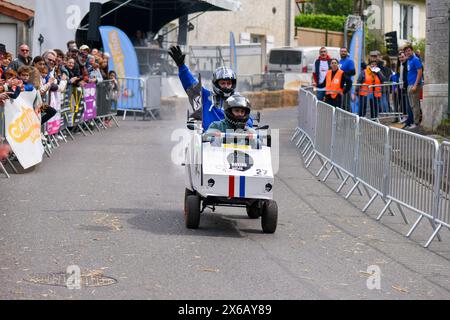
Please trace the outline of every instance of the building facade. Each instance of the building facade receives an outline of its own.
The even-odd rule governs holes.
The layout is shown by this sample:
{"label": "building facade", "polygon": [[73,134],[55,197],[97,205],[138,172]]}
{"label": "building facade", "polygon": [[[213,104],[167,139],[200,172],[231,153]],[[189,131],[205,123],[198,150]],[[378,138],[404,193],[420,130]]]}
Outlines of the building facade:
{"label": "building facade", "polygon": [[393,31],[397,31],[398,38],[401,43],[413,38],[418,39],[424,39],[426,35],[426,5],[425,0],[384,0],[384,28],[385,32]]}
{"label": "building facade", "polygon": [[294,44],[294,35],[295,31],[294,27],[295,5],[295,0],[240,0],[240,10],[236,12],[208,12],[193,20],[194,30],[188,33],[188,44],[195,45],[199,45],[204,44],[208,45],[229,43],[229,32],[233,32],[236,38],[236,42],[242,44],[259,43],[268,50],[272,47],[285,46],[289,46]]}
{"label": "building facade", "polygon": [[8,1],[0,1],[0,31],[1,37],[0,42],[6,45],[7,51],[11,53],[15,57],[17,53],[18,46],[23,43],[31,43],[32,35],[31,29],[34,22],[33,18],[34,16],[34,11]]}

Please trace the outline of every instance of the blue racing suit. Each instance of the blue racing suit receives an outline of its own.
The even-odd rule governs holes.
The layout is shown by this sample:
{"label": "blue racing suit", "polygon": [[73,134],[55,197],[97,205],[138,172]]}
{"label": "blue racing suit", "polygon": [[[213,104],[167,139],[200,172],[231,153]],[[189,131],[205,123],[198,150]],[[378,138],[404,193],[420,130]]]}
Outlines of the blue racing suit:
{"label": "blue racing suit", "polygon": [[[220,121],[225,118],[224,113],[223,107],[222,107],[224,100],[220,99],[218,102],[219,106],[215,106],[213,102],[213,93],[207,89],[202,86],[202,108],[203,130],[206,131],[209,127],[212,122],[216,121]],[[181,81],[183,88],[186,90],[199,82],[194,78],[189,69],[186,65],[182,65],[184,66],[179,67],[179,77]],[[251,128],[253,127],[253,121],[250,117],[246,125]]]}

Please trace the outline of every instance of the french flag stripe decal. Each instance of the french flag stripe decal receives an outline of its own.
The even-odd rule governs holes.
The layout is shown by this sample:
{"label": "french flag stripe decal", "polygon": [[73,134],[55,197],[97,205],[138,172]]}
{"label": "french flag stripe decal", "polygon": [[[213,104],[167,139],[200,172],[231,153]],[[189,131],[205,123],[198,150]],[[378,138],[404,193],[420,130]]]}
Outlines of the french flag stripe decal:
{"label": "french flag stripe decal", "polygon": [[235,177],[233,176],[229,176],[229,198],[233,198],[234,196],[234,189]]}
{"label": "french flag stripe decal", "polygon": [[241,176],[240,179],[240,196],[241,198],[245,198],[245,176]]}

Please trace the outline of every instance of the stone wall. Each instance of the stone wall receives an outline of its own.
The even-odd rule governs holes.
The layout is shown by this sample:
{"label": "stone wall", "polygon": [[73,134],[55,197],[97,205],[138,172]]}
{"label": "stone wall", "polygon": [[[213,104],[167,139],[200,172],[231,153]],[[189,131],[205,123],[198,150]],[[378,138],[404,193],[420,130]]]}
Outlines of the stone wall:
{"label": "stone wall", "polygon": [[426,130],[435,130],[445,116],[448,104],[448,76],[449,34],[448,12],[450,8],[450,0],[427,0],[426,45],[426,60],[424,68],[425,77],[424,98],[422,106],[423,116],[423,125]]}

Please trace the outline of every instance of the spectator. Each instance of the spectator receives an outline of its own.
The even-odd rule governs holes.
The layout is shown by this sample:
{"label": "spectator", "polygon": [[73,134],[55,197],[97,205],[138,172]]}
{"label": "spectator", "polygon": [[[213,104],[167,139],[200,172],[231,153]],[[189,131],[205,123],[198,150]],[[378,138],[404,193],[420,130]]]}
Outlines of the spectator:
{"label": "spectator", "polygon": [[11,69],[9,69],[4,73],[5,83],[4,89],[3,93],[6,93],[10,99],[15,99],[20,95],[21,91],[22,83],[17,77],[17,72]]}
{"label": "spectator", "polygon": [[422,62],[421,51],[420,49],[417,49],[415,52],[416,57]]}
{"label": "spectator", "polygon": [[88,60],[89,54],[84,51],[79,54],[78,53],[78,57],[77,61],[76,61],[79,67],[79,71],[81,78],[80,84],[82,87],[85,83],[89,82],[89,67]]}
{"label": "spectator", "polygon": [[403,129],[410,128],[414,123],[414,116],[409,102],[408,93],[408,83],[407,79],[408,75],[407,68],[407,59],[405,53],[402,51],[400,51],[399,56],[399,61],[397,66],[398,82],[400,83],[397,89],[396,99],[399,103],[400,110],[402,113],[408,116],[400,122],[405,122]]}
{"label": "spectator", "polygon": [[421,124],[420,123],[421,110],[420,103],[420,93],[422,89],[423,81],[422,82],[423,70],[423,66],[419,58],[415,56],[413,48],[411,43],[404,48],[404,51],[408,60],[407,59],[408,72],[407,70],[408,93],[409,101],[413,112],[414,120],[414,125],[409,126],[411,129]]}
{"label": "spectator", "polygon": [[67,62],[67,70],[69,75],[68,76],[69,80],[68,80],[71,85],[78,86],[80,82],[82,79],[80,73],[79,68],[76,68],[76,64],[75,59],[71,58],[69,58]]}
{"label": "spectator", "polygon": [[73,40],[71,40],[67,42],[67,47],[68,53],[71,52],[72,48],[73,49],[79,50],[78,49],[76,42]]}
{"label": "spectator", "polygon": [[331,69],[327,71],[326,78],[326,90],[325,102],[333,106],[337,107],[342,108],[342,97],[347,94],[350,90],[352,85],[351,79],[347,77],[344,71],[339,68],[339,61],[333,58],[331,61]]}
{"label": "spectator", "polygon": [[33,60],[32,64],[33,66],[33,71],[31,75],[31,82],[32,82],[35,89],[39,90],[41,85],[41,68],[45,67],[45,61],[43,57],[41,56],[36,56]]}
{"label": "spectator", "polygon": [[103,78],[106,79],[109,77],[108,71],[109,67],[109,63],[107,58],[99,58],[99,61],[100,69],[102,73]]}
{"label": "spectator", "polygon": [[5,53],[2,60],[0,60],[0,66],[2,70],[2,72],[5,72],[8,68],[12,60],[12,54],[8,52],[5,52]]}
{"label": "spectator", "polygon": [[94,48],[93,48],[91,52],[91,55],[95,57],[98,57],[100,52],[99,51],[98,49]]}
{"label": "spectator", "polygon": [[103,81],[103,77],[99,67],[99,65],[95,57],[93,56],[92,55],[89,61],[91,67],[89,73],[89,82],[92,83],[99,83]]}
{"label": "spectator", "polygon": [[[35,110],[37,114],[41,114],[41,125],[45,124],[49,120],[55,115],[57,111],[53,108],[48,105],[48,94],[52,87],[52,85],[56,85],[56,81],[54,77],[50,75],[49,71],[49,67],[45,63],[44,58],[40,58],[43,60],[38,59],[39,61],[37,64],[40,75],[41,83],[39,89],[40,96],[41,96],[44,103],[37,108]],[[56,86],[56,91],[58,87]]]}
{"label": "spectator", "polygon": [[[343,47],[340,50],[341,61],[340,59],[339,66],[340,70],[344,71],[346,77],[352,81],[354,81],[352,77],[356,74],[356,70],[354,60],[350,59],[347,48]],[[344,109],[348,111],[351,111],[350,102],[350,91],[349,91],[344,95],[344,99],[343,106],[344,104]]]}
{"label": "spectator", "polygon": [[88,55],[90,54],[90,50],[89,46],[86,45],[82,45],[79,50],[80,50],[80,52]]}
{"label": "spectator", "polygon": [[0,161],[2,161],[2,162],[8,158],[11,151],[11,147],[7,143],[3,143],[3,139],[0,135]]}
{"label": "spectator", "polygon": [[339,62],[339,66],[340,70],[344,71],[345,75],[349,78],[350,78],[356,74],[355,64],[353,60],[349,58],[349,54],[346,47],[341,47],[340,52],[341,59]]}
{"label": "spectator", "polygon": [[147,45],[146,34],[140,30],[137,30],[135,36],[133,40],[133,45],[137,47],[146,47]]}
{"label": "spectator", "polygon": [[[382,97],[381,87],[369,88],[369,86],[377,85],[381,85],[385,80],[383,76],[379,67],[377,66],[378,62],[376,59],[372,59],[367,67],[360,75],[357,81],[357,83],[362,85],[356,88],[356,93],[359,97],[359,117],[365,117],[366,115],[367,105],[370,104],[370,109],[371,119],[376,119],[378,116],[378,111],[381,104],[381,95]],[[353,96],[353,100],[357,97]]]}
{"label": "spectator", "polygon": [[[384,79],[390,79],[392,72],[389,67],[385,66],[385,61],[382,59],[380,51],[376,50],[377,51],[371,51],[370,54],[370,58],[371,60],[375,60],[377,62],[377,66],[380,70],[381,74],[383,75]],[[389,94],[388,89],[390,89],[386,87],[382,87],[381,90],[382,95],[381,96],[381,104],[379,105],[379,109],[378,111],[384,112],[388,112],[390,108],[388,100]],[[388,59],[386,60],[389,60],[389,56]]]}
{"label": "spectator", "polygon": [[112,102],[112,110],[116,110],[117,108],[117,103],[119,96],[119,85],[117,79],[117,75],[115,71],[111,70],[109,73],[108,78],[110,81],[110,90],[107,91],[110,93],[109,97]]}
{"label": "spectator", "polygon": [[62,77],[63,74],[67,75],[66,76],[67,78],[68,74],[67,70],[65,67],[66,60],[65,62],[66,57],[62,51],[58,49],[54,49],[53,51],[55,52],[57,56],[56,61],[56,72],[58,77]]}
{"label": "spectator", "polygon": [[54,78],[49,76],[49,68],[45,65],[45,61],[43,65],[42,64],[40,65],[38,70],[40,75],[40,82],[39,91],[44,102],[47,102],[47,95],[50,89],[50,86],[55,82]]}
{"label": "spectator", "polygon": [[12,69],[17,72],[18,69],[23,65],[25,65],[30,66],[32,62],[33,59],[30,55],[30,50],[28,46],[29,45],[23,44],[19,46],[19,53],[17,58],[13,60],[9,66],[10,69]]}
{"label": "spectator", "polygon": [[49,68],[49,72],[46,78],[54,78],[55,80],[50,86],[50,91],[55,91],[64,92],[66,88],[67,82],[67,77],[66,73],[62,73],[61,70],[57,64],[57,54],[54,50],[50,50],[45,52],[43,56],[47,66]]}
{"label": "spectator", "polygon": [[30,78],[32,71],[32,67],[23,65],[25,66],[21,66],[18,71],[18,76],[19,80],[21,80],[23,84],[23,90],[26,91],[33,91],[34,89],[34,87],[32,83],[30,83]]}
{"label": "spectator", "polygon": [[[0,43],[0,62],[2,62],[5,57],[6,53],[7,55],[6,46],[4,44]],[[3,72],[6,71],[2,68],[0,68],[0,79],[4,78],[3,77]]]}
{"label": "spectator", "polygon": [[[321,47],[319,52],[320,54],[316,60],[314,64],[315,68],[313,74],[313,86],[319,89],[325,88],[326,83],[325,83],[327,71],[330,69],[330,61],[331,59],[325,47]],[[319,90],[317,93],[318,100],[323,101],[325,94],[325,90]]]}
{"label": "spectator", "polygon": [[[117,108],[117,104],[119,93],[119,87],[116,74],[115,71],[110,71],[107,77],[108,81],[104,83],[106,87],[106,100],[111,102],[111,110],[116,112]],[[107,127],[111,127],[112,125],[111,121],[111,117],[108,117],[104,119],[104,125]]]}
{"label": "spectator", "polygon": [[[392,87],[390,86],[384,86],[386,87],[382,87],[382,106],[383,112],[390,112],[391,108],[390,103],[390,99],[389,99],[392,92]],[[385,55],[381,61],[382,63],[383,68],[380,68],[386,81],[388,81],[391,77],[393,73],[393,70],[391,64],[391,60],[389,56]]]}

